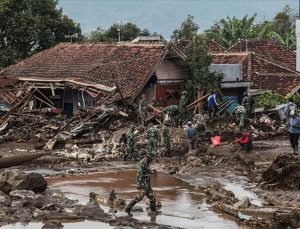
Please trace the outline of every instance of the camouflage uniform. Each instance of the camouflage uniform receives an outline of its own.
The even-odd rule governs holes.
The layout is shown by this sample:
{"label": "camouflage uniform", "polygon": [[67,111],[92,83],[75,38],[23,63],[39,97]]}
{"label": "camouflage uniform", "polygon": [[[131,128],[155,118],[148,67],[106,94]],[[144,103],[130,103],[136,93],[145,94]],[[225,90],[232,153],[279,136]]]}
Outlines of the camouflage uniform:
{"label": "camouflage uniform", "polygon": [[152,126],[147,130],[146,135],[146,137],[148,141],[147,151],[148,155],[150,155],[151,158],[155,159],[157,155],[158,149],[158,143],[161,141],[159,133],[156,127]]}
{"label": "camouflage uniform", "polygon": [[171,149],[170,144],[170,133],[168,128],[164,123],[162,130],[163,146],[166,150],[166,156],[169,157],[170,157],[170,153]]}
{"label": "camouflage uniform", "polygon": [[203,136],[205,135],[206,129],[206,125],[204,117],[202,114],[196,114],[194,117],[196,125],[196,127],[195,125],[197,133]]}
{"label": "camouflage uniform", "polygon": [[171,105],[169,106],[164,108],[163,111],[165,113],[169,116],[170,121],[177,126],[178,124],[178,123],[179,107],[176,105]]}
{"label": "camouflage uniform", "polygon": [[188,117],[186,116],[188,116],[188,112],[186,108],[188,104],[189,101],[187,96],[187,92],[185,91],[183,91],[180,99],[179,108],[179,113],[180,123],[184,122]]}
{"label": "camouflage uniform", "polygon": [[146,122],[147,114],[147,107],[146,100],[142,99],[139,104],[139,111],[141,119],[141,122],[142,126],[145,126]]}
{"label": "camouflage uniform", "polygon": [[138,155],[135,142],[133,131],[133,127],[131,126],[126,135],[127,141],[127,151],[125,157],[125,161],[127,158],[129,154],[134,160],[138,160]]}
{"label": "camouflage uniform", "polygon": [[246,110],[244,106],[242,105],[240,105],[236,107],[236,113],[238,117],[239,121],[239,127],[241,131],[244,127],[244,123],[246,116]]}
{"label": "camouflage uniform", "polygon": [[253,108],[254,102],[253,98],[245,93],[243,98],[242,101],[242,105],[244,106],[246,113],[245,112],[246,117],[251,118],[252,118]]}
{"label": "camouflage uniform", "polygon": [[130,213],[131,208],[137,203],[142,200],[145,195],[149,198],[151,211],[155,212],[156,208],[155,204],[156,202],[155,198],[155,194],[151,187],[150,181],[151,173],[150,168],[150,164],[151,160],[148,158],[143,158],[139,163],[138,167],[137,176],[137,180],[138,192],[136,197],[126,206],[125,211],[129,213]]}

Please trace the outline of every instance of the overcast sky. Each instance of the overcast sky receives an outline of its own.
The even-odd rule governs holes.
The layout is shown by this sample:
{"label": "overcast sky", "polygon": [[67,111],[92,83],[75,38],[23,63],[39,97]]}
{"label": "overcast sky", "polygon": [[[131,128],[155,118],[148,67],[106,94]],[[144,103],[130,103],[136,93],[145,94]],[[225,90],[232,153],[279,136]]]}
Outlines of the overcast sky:
{"label": "overcast sky", "polygon": [[62,7],[63,12],[80,24],[84,34],[99,27],[106,29],[111,25],[122,21],[123,23],[130,22],[136,24],[142,29],[146,28],[151,32],[156,32],[163,35],[167,40],[174,30],[178,28],[185,18],[190,14],[195,17],[195,21],[200,27],[201,31],[209,28],[217,21],[227,16],[234,16],[241,18],[247,14],[250,15],[257,13],[256,21],[259,22],[265,19],[272,19],[276,13],[282,10],[285,5],[290,5],[298,13],[298,8],[299,0],[59,0],[59,7]]}

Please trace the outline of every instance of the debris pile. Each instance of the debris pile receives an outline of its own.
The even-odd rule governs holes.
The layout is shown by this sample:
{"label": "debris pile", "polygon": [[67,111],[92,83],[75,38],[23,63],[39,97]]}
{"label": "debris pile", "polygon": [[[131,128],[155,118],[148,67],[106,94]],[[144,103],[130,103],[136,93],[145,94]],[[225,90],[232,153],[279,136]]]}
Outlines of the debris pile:
{"label": "debris pile", "polygon": [[297,157],[290,155],[282,155],[277,157],[269,168],[262,173],[261,184],[261,185],[266,187],[269,188],[276,188],[296,190],[300,190],[300,159]]}

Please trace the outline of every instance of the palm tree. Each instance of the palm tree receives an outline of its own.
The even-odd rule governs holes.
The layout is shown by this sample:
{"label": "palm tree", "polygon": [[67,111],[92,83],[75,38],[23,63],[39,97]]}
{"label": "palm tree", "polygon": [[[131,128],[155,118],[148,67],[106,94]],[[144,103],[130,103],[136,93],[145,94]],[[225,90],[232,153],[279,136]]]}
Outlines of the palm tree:
{"label": "palm tree", "polygon": [[256,26],[255,21],[256,13],[251,17],[249,19],[247,15],[241,19],[237,19],[236,17],[231,18],[227,16],[225,19],[221,19],[215,26],[206,32],[208,38],[214,39],[222,45],[227,48],[231,46],[235,43],[240,39],[258,38],[260,39],[265,37],[266,32],[268,24],[261,26]]}
{"label": "palm tree", "polygon": [[267,36],[276,40],[283,45],[287,46],[290,49],[295,50],[296,46],[296,42],[295,27],[290,31],[290,32],[285,35],[281,35],[276,32],[273,31],[268,33]]}

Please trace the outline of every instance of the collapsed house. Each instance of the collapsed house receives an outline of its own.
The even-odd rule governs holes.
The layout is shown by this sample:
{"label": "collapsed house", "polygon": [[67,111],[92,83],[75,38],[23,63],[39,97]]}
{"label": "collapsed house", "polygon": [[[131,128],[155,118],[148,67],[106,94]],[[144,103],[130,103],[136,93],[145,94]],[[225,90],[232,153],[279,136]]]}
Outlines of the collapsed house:
{"label": "collapsed house", "polygon": [[142,93],[146,93],[148,100],[155,100],[166,105],[177,102],[176,95],[181,89],[185,77],[184,72],[186,68],[185,57],[174,45],[166,42],[153,43],[155,44],[123,43],[104,44],[106,43],[86,44],[62,43],[32,56],[14,65],[8,67],[1,70],[0,75],[1,82],[9,82],[0,87],[3,101],[12,105],[18,108],[24,106],[24,101],[29,101],[26,105],[30,109],[40,109],[46,107],[50,107],[59,112],[63,112],[68,115],[74,114],[78,108],[92,108],[107,101],[111,101],[122,100],[127,102],[131,102],[138,98]]}

